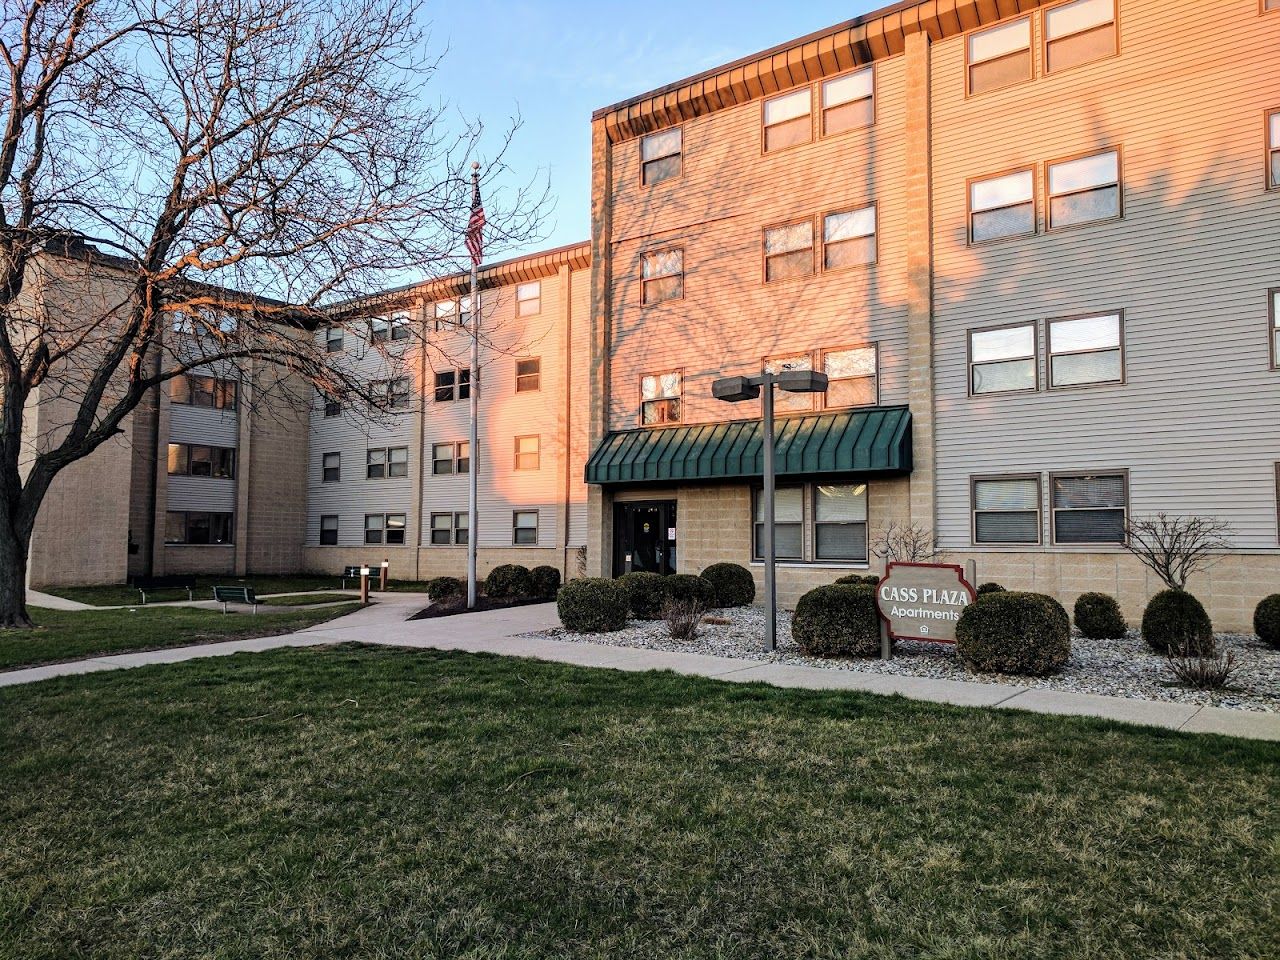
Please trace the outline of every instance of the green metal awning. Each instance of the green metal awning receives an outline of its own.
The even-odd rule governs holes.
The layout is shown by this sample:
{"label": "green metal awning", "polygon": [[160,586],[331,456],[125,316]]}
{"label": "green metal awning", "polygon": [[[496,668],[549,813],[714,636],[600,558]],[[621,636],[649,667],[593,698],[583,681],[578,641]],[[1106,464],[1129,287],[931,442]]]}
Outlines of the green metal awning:
{"label": "green metal awning", "polygon": [[[763,470],[762,424],[756,420],[610,431],[595,450],[586,465],[586,483],[605,485],[716,480],[759,477]],[[816,476],[831,474],[905,474],[912,470],[911,414],[907,407],[879,407],[845,412],[779,418],[776,423],[776,469],[779,477]]]}

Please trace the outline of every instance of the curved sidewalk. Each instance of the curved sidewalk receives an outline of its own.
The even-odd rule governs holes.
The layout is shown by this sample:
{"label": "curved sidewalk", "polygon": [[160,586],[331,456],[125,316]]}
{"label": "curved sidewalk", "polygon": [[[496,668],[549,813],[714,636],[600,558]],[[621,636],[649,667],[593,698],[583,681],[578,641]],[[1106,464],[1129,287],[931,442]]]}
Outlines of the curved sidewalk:
{"label": "curved sidewalk", "polygon": [[406,619],[427,604],[426,596],[415,594],[384,594],[370,607],[293,634],[103,657],[0,673],[0,687],[28,683],[55,677],[294,646],[315,646],[347,642],[525,657],[566,664],[632,671],[664,670],[734,682],[761,682],[780,687],[857,691],[965,706],[1024,710],[1045,714],[1087,716],[1195,733],[1213,733],[1280,742],[1280,714],[1102,696],[1001,684],[865,673],[852,670],[800,666],[524,636],[559,625],[554,604],[548,603],[443,618],[412,621]]}

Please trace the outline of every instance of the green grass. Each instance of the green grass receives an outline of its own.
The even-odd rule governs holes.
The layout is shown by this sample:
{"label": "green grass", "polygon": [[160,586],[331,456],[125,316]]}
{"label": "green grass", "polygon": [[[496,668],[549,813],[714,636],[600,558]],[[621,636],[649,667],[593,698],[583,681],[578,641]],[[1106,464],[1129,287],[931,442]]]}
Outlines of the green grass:
{"label": "green grass", "polygon": [[277,597],[261,601],[263,605],[270,606],[299,607],[353,600],[352,595],[337,593],[312,593]]}
{"label": "green grass", "polygon": [[0,955],[9,958],[534,958],[970,958],[1273,958],[1280,927],[1280,745],[1122,727],[1101,721],[954,708],[853,694],[770,689],[661,674],[637,675],[470,655],[343,647],[300,649],[65,679],[0,692]]}
{"label": "green grass", "polygon": [[0,671],[94,656],[289,633],[359,609],[359,603],[353,602],[341,606],[273,612],[249,613],[179,607],[139,608],[135,610],[57,611],[33,607],[30,611],[37,629],[0,631]]}
{"label": "green grass", "polygon": [[[336,589],[342,586],[342,578],[331,575],[253,576],[241,578],[233,576],[202,576],[196,578],[195,599],[211,599],[213,585],[230,586],[247,585],[253,587],[258,595],[277,593]],[[123,584],[96,586],[60,586],[39,588],[44,592],[71,600],[96,606],[134,605],[140,603],[140,594],[136,588]],[[187,590],[153,590],[147,593],[148,605],[159,602],[188,600]],[[393,581],[389,581],[389,592],[425,592],[425,583],[416,581]],[[359,588],[358,580],[347,580],[347,588]],[[370,578],[376,591],[377,577]]]}

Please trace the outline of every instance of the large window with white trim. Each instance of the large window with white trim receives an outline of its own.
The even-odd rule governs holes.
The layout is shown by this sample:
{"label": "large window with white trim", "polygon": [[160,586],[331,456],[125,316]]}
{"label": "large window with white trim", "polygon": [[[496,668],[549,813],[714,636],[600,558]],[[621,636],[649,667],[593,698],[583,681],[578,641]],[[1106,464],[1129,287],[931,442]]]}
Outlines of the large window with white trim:
{"label": "large window with white trim", "polygon": [[1052,520],[1055,543],[1063,545],[1082,544],[1119,544],[1124,542],[1127,508],[1127,477],[1122,473],[1104,473],[1100,474],[1051,475]]}
{"label": "large window with white trim", "polygon": [[974,478],[971,484],[972,538],[976,545],[1039,544],[1041,536],[1041,507],[1040,476],[1035,475],[981,478]]}
{"label": "large window with white trim", "polygon": [[1048,321],[1049,384],[1051,388],[1092,384],[1118,383],[1124,380],[1122,338],[1122,316],[1118,312],[1098,315],[1052,320]]}
{"label": "large window with white trim", "polygon": [[1013,21],[969,34],[966,47],[968,87],[969,94],[978,94],[1002,88],[1032,78],[1031,20],[1028,16]]}
{"label": "large window with white trim", "polygon": [[1050,229],[1118,218],[1121,214],[1120,153],[1113,150],[1092,155],[1048,164],[1048,220]]}
{"label": "large window with white trim", "polygon": [[1035,324],[1019,324],[1015,325],[969,331],[970,392],[974,395],[1036,390],[1038,386],[1038,367]]}
{"label": "large window with white trim", "polygon": [[972,244],[1005,238],[1030,235],[1036,233],[1036,216],[1034,196],[1034,173],[1029,169],[971,182],[969,186],[969,239]]}
{"label": "large window with white trim", "polygon": [[1047,74],[1114,55],[1117,51],[1117,40],[1115,0],[1074,0],[1045,9],[1044,16],[1045,55],[1044,69]]}

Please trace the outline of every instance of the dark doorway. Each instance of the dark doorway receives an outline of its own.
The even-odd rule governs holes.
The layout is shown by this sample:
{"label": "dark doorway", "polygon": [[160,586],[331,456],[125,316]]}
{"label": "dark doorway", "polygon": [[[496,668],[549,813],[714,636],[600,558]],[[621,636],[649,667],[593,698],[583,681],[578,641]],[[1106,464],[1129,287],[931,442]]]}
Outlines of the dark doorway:
{"label": "dark doorway", "polygon": [[614,504],[614,575],[619,576],[627,572],[644,571],[665,574],[676,572],[676,501],[645,501]]}

